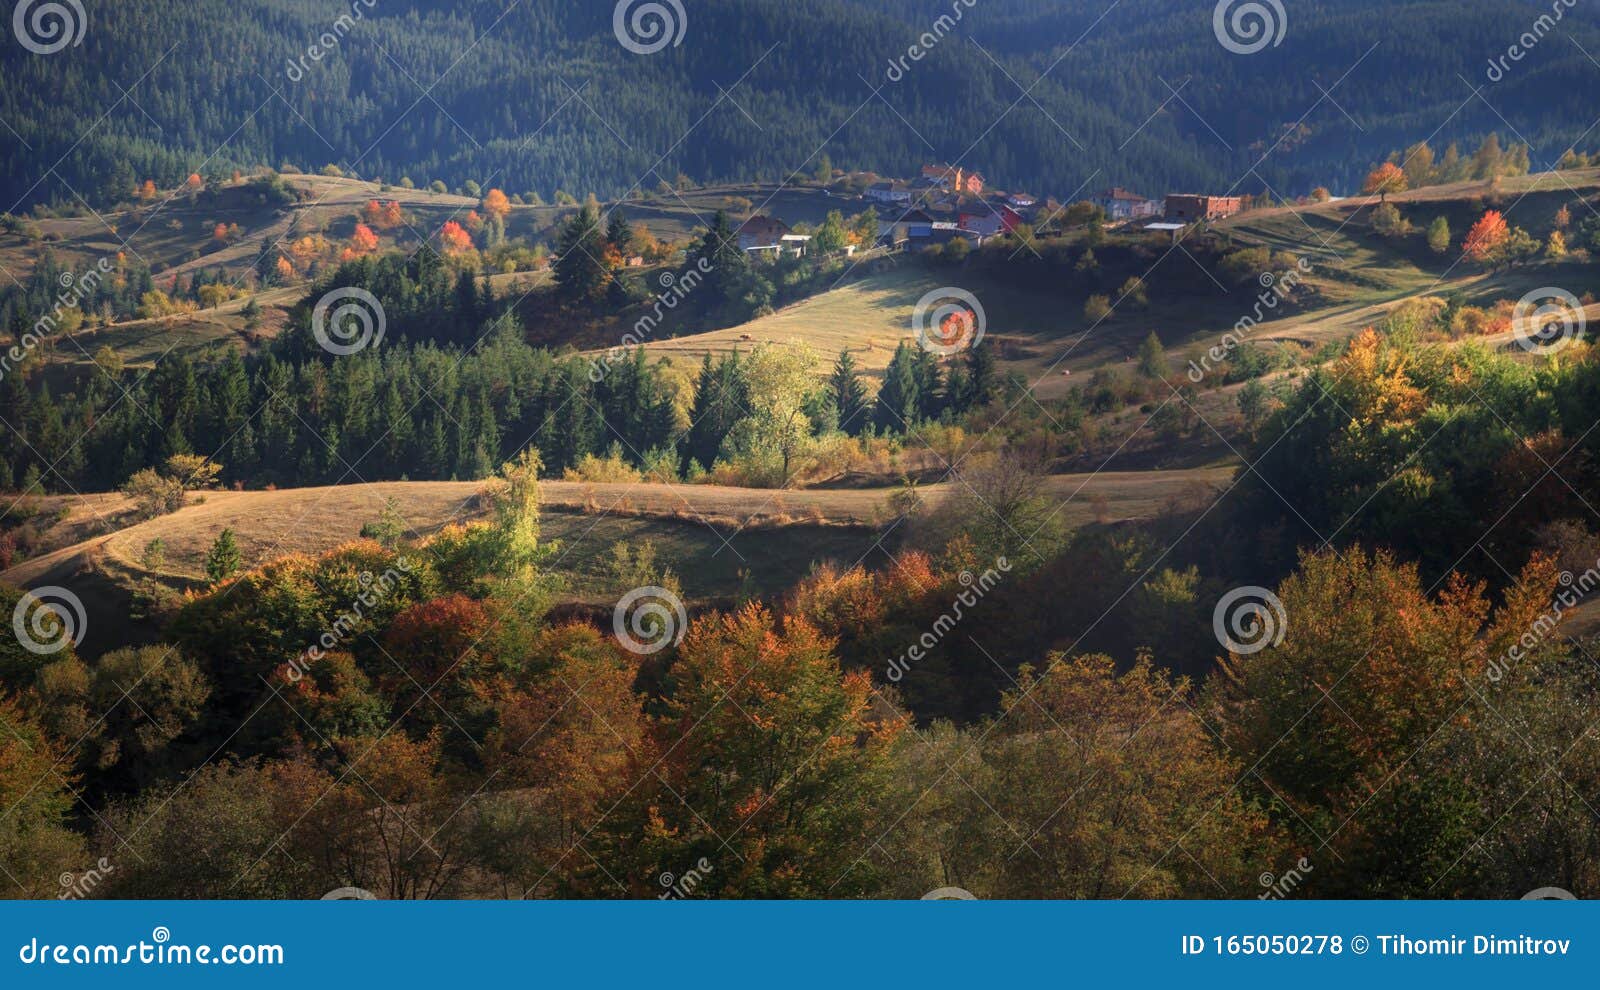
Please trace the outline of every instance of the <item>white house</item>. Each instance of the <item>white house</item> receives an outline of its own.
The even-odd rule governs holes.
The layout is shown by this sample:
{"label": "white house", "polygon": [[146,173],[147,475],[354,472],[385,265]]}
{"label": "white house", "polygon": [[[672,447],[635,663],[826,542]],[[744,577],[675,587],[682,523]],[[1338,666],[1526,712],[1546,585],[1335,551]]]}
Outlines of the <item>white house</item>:
{"label": "white house", "polygon": [[911,201],[912,193],[910,189],[898,187],[888,182],[880,182],[868,188],[863,196],[869,201],[896,204],[907,204]]}
{"label": "white house", "polygon": [[1106,190],[1091,200],[1093,204],[1104,210],[1108,219],[1115,221],[1154,216],[1162,212],[1163,203],[1157,200],[1153,200],[1120,187],[1115,187]]}

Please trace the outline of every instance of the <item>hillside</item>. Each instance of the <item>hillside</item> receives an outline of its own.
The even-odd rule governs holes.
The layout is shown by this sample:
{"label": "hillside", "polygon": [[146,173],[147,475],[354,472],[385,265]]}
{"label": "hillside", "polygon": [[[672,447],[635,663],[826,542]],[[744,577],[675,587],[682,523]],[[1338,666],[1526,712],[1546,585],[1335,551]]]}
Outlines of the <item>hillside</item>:
{"label": "hillside", "polygon": [[[1124,366],[1152,331],[1175,356],[1210,347],[1252,312],[1259,292],[1255,284],[1229,289],[1199,269],[1192,243],[1153,251],[1127,271],[1144,279],[1151,297],[1147,307],[1122,306],[1105,320],[1087,318],[1082,311],[1089,292],[1112,290],[1114,278],[1097,291],[1062,277],[1062,263],[1004,244],[995,264],[976,255],[963,266],[939,266],[908,257],[854,266],[856,279],[739,326],[645,343],[646,352],[689,363],[766,343],[807,342],[827,360],[848,349],[863,371],[879,377],[901,341],[914,341],[913,314],[920,297],[947,285],[971,291],[985,310],[987,340],[996,347],[1000,366],[1023,375],[1040,398],[1058,398],[1098,369]],[[1547,231],[1561,207],[1580,219],[1600,203],[1600,168],[1421,187],[1389,198],[1416,230],[1403,238],[1380,235],[1371,224],[1377,198],[1355,197],[1325,203],[1255,209],[1221,221],[1214,228],[1234,248],[1262,247],[1308,260],[1303,297],[1281,310],[1268,310],[1249,335],[1259,345],[1289,344],[1306,355],[1346,339],[1411,300],[1457,294],[1468,305],[1489,306],[1549,284],[1568,286],[1576,293],[1600,290],[1592,266],[1581,261],[1532,265],[1491,272],[1463,261],[1458,250],[1434,253],[1423,242],[1422,232],[1435,217],[1446,218],[1457,240],[1487,208],[1500,208],[1509,222],[1533,231]]]}
{"label": "hillside", "polygon": [[[1216,187],[1303,194],[1315,183],[1352,187],[1366,166],[1399,144],[1434,130],[1439,144],[1515,129],[1545,164],[1585,133],[1591,67],[1577,44],[1547,43],[1481,100],[1470,99],[1484,49],[1496,50],[1525,32],[1539,5],[1477,0],[1295,2],[1281,44],[1248,58],[1229,53],[1212,34],[1211,5],[1175,0],[1132,0],[1108,5],[996,0],[972,7],[910,71],[890,71],[949,4],[850,0],[705,0],[687,14],[680,45],[649,56],[633,55],[612,34],[612,4],[404,0],[343,8],[311,0],[151,0],[97,6],[80,45],[44,58],[13,44],[0,49],[0,116],[18,139],[0,150],[0,196],[7,205],[109,203],[146,177],[171,188],[188,175],[289,162],[311,172],[330,162],[357,175],[499,185],[510,190],[613,196],[687,175],[699,181],[790,181],[814,173],[824,152],[838,166],[905,174],[927,159],[962,160],[1002,183],[1064,196],[1087,181],[1149,189]],[[1589,52],[1600,47],[1594,12],[1579,6],[1560,27]],[[322,36],[337,43],[306,54]]]}
{"label": "hillside", "polygon": [[[654,544],[660,563],[677,573],[691,601],[723,601],[746,592],[779,595],[820,561],[886,563],[880,542],[889,536],[886,489],[776,492],[709,486],[543,482],[541,539],[559,546],[546,567],[565,580],[564,601],[574,604],[607,604],[623,591],[610,572],[615,547]],[[177,589],[203,586],[205,553],[224,527],[235,530],[248,567],[291,553],[318,553],[353,539],[393,498],[411,536],[424,537],[447,524],[481,518],[475,482],[391,482],[262,492],[207,492],[176,513],[141,522],[128,519],[130,504],[123,496],[50,497],[40,505],[61,517],[49,539],[75,541],[0,572],[0,582],[18,587],[67,586],[83,597],[92,616],[128,615],[130,593],[148,578]],[[1064,523],[1074,526],[1151,518],[1171,503],[1203,496],[1229,483],[1230,467],[1163,472],[1109,472],[1051,477],[1048,489]],[[128,630],[107,625],[88,640],[86,649],[95,653],[123,640]],[[164,563],[154,573],[139,563],[147,544],[159,538],[165,546]],[[953,482],[923,488],[928,503],[937,504],[956,490]]]}

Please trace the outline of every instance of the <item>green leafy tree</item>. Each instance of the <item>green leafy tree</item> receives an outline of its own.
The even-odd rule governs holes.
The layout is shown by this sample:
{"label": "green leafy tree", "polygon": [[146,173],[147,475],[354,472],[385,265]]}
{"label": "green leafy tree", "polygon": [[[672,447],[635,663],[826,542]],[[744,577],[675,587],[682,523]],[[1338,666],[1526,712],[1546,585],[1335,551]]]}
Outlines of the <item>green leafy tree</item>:
{"label": "green leafy tree", "polygon": [[810,243],[813,249],[822,254],[832,254],[842,250],[848,242],[848,234],[841,211],[835,210],[827,214],[822,225],[818,227]]}
{"label": "green leafy tree", "polygon": [[1433,220],[1430,224],[1427,231],[1427,243],[1430,250],[1437,254],[1443,254],[1450,250],[1452,242],[1452,234],[1447,218],[1441,215]]}
{"label": "green leafy tree", "polygon": [[1166,353],[1158,335],[1152,331],[1143,341],[1138,351],[1136,367],[1140,375],[1153,380],[1165,380],[1170,374],[1170,367]]}
{"label": "green leafy tree", "polygon": [[750,465],[771,465],[762,473],[777,487],[785,487],[791,478],[797,461],[811,439],[806,407],[816,365],[815,355],[807,344],[796,341],[782,347],[761,345],[743,362],[743,373],[748,389],[749,415],[736,424],[725,445],[730,456]]}

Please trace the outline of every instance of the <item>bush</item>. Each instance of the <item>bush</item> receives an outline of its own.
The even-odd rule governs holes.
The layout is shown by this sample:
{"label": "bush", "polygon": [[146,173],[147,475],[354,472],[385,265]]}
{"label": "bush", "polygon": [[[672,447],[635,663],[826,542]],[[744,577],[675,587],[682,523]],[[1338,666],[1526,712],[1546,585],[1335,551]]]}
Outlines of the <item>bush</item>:
{"label": "bush", "polygon": [[135,501],[139,514],[145,518],[152,518],[175,511],[183,505],[186,499],[186,491],[182,481],[165,476],[151,468],[144,468],[132,475],[123,485],[120,490]]}

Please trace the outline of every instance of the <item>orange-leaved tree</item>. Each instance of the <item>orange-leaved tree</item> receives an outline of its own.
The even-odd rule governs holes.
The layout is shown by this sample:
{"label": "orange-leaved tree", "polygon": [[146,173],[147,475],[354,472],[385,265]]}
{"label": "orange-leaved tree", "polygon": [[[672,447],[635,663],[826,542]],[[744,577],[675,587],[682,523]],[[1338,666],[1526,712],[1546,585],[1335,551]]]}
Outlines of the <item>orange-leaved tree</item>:
{"label": "orange-leaved tree", "polygon": [[1392,162],[1385,162],[1371,171],[1365,180],[1363,192],[1368,195],[1379,194],[1381,202],[1386,202],[1387,194],[1402,192],[1408,188],[1408,180],[1401,167]]}
{"label": "orange-leaved tree", "polygon": [[511,204],[505,193],[497,188],[489,190],[480,204],[485,213],[498,218],[504,220],[511,210]]}
{"label": "orange-leaved tree", "polygon": [[663,873],[681,874],[705,861],[695,892],[698,897],[842,897],[876,889],[875,864],[862,858],[862,851],[903,808],[886,808],[893,745],[906,726],[898,715],[876,704],[869,674],[841,672],[829,639],[807,621],[793,616],[780,626],[766,608],[753,604],[733,614],[711,616],[692,624],[670,671],[674,689],[652,734],[656,757],[647,753],[634,775],[641,783],[584,846],[605,867],[579,879],[593,892],[619,894],[612,877],[633,896],[659,893]]}
{"label": "orange-leaved tree", "polygon": [[1468,258],[1476,262],[1493,265],[1499,260],[1511,237],[1510,227],[1502,214],[1495,210],[1488,210],[1470,229],[1463,243],[1463,251]]}
{"label": "orange-leaved tree", "polygon": [[454,221],[447,221],[441,228],[439,232],[440,243],[446,252],[452,254],[461,253],[471,249],[473,245],[472,237],[460,224]]}
{"label": "orange-leaved tree", "polygon": [[379,247],[379,238],[372,228],[363,223],[357,223],[350,239],[350,248],[358,254],[372,253]]}
{"label": "orange-leaved tree", "polygon": [[1454,574],[1435,595],[1423,587],[1415,566],[1357,549],[1342,555],[1329,551],[1302,556],[1299,571],[1277,588],[1283,609],[1270,618],[1283,640],[1251,654],[1226,656],[1209,687],[1213,721],[1232,754],[1254,771],[1241,784],[1275,809],[1279,822],[1314,859],[1317,896],[1462,896],[1449,878],[1455,862],[1489,830],[1501,812],[1488,805],[1472,785],[1473,769],[1453,756],[1481,733],[1499,738],[1505,729],[1496,710],[1508,701],[1500,682],[1536,683],[1540,661],[1535,655],[1507,664],[1530,630],[1541,629],[1556,576],[1549,561],[1534,559],[1494,609],[1483,588]]}

